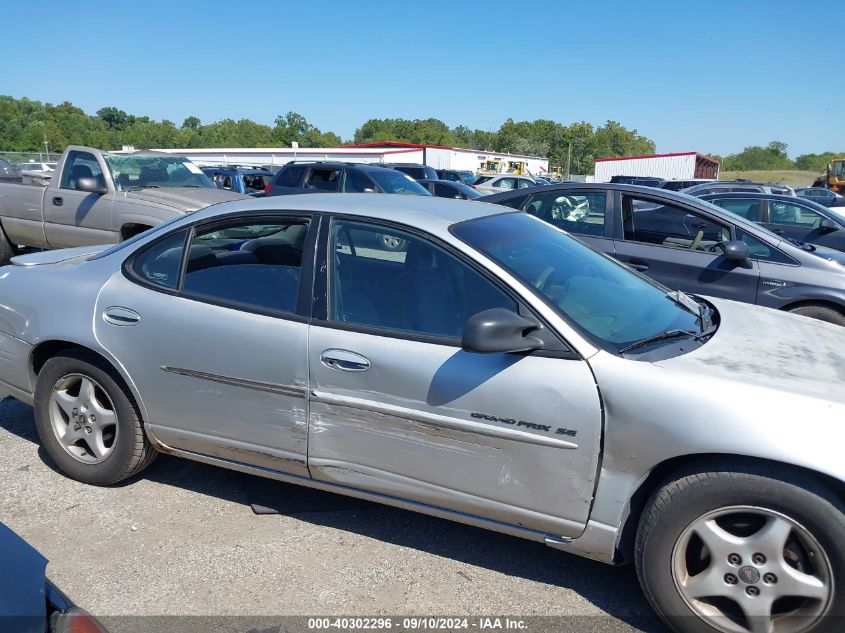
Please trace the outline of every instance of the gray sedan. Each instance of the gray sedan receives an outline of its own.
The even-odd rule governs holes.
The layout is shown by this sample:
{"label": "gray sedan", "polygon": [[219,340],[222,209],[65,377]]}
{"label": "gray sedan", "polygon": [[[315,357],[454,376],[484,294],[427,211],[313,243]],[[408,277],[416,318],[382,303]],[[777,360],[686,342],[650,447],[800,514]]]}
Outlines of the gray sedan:
{"label": "gray sedan", "polygon": [[[840,455],[845,414],[845,331],[827,323],[724,300],[696,299],[665,288],[532,216],[493,205],[425,197],[316,194],[224,203],[181,218],[108,249],[88,248],[24,255],[0,270],[0,389],[34,406],[38,432],[47,454],[65,474],[89,484],[109,485],[139,473],[160,452],[478,525],[609,563],[635,562],[646,597],[675,631],[824,632],[841,628],[845,601],[845,466]],[[385,249],[383,235],[393,235],[401,248]]]}

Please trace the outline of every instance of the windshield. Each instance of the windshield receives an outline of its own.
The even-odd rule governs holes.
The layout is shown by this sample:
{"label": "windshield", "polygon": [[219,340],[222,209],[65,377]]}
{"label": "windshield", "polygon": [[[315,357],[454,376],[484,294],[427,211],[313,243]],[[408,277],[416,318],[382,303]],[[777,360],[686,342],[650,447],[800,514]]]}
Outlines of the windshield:
{"label": "windshield", "polygon": [[214,184],[197,166],[186,158],[174,155],[156,155],[152,154],[128,155],[105,154],[104,158],[112,175],[116,191],[127,191],[148,188],[187,187],[214,188]]}
{"label": "windshield", "polygon": [[416,195],[431,195],[429,191],[413,179],[402,172],[386,169],[373,170],[367,173],[378,185],[385,193],[390,193]]}
{"label": "windshield", "polygon": [[566,319],[598,346],[615,353],[635,342],[667,332],[679,330],[697,332],[701,330],[699,316],[684,308],[668,293],[667,289],[632,272],[605,255],[599,253],[545,222],[525,213],[506,213],[460,223],[452,227],[452,231],[458,238],[495,261],[535,290]]}
{"label": "windshield", "polygon": [[477,177],[476,175],[469,171],[463,171],[458,174],[461,179],[465,184],[470,185],[475,184]]}

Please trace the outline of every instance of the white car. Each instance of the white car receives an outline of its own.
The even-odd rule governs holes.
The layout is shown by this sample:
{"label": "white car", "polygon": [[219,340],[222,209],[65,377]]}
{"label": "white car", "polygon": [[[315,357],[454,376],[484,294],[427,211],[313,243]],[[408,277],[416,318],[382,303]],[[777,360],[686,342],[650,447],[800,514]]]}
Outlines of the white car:
{"label": "white car", "polygon": [[472,186],[479,191],[485,194],[499,193],[507,190],[527,188],[538,185],[532,177],[512,174],[501,174],[499,175],[481,175]]}

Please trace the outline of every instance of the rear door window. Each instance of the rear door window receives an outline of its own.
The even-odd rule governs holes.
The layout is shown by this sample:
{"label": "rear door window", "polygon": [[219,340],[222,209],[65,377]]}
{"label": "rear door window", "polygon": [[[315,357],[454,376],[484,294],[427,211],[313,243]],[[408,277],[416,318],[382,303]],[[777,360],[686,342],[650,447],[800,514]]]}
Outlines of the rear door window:
{"label": "rear door window", "polygon": [[354,193],[375,192],[376,188],[373,182],[364,174],[354,169],[350,169],[346,171],[343,189],[344,192]]}
{"label": "rear door window", "polygon": [[818,229],[823,219],[822,215],[815,211],[801,205],[777,201],[772,201],[770,204],[770,223],[774,224],[792,226],[811,230]]}

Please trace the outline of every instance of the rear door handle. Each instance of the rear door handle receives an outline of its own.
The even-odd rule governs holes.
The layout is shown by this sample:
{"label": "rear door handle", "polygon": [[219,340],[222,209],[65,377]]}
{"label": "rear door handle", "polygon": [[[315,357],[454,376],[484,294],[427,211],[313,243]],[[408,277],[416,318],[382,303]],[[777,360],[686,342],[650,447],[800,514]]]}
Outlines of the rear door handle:
{"label": "rear door handle", "polygon": [[107,308],[103,313],[103,320],[112,325],[121,326],[132,326],[137,325],[140,321],[140,315],[136,312],[127,308],[119,307],[116,306]]}
{"label": "rear door handle", "polygon": [[363,372],[369,370],[371,363],[367,358],[359,354],[345,350],[337,349],[327,349],[321,355],[320,360],[327,368],[349,372]]}
{"label": "rear door handle", "polygon": [[55,206],[62,206],[63,204],[63,198],[58,196],[52,198],[52,204]]}

